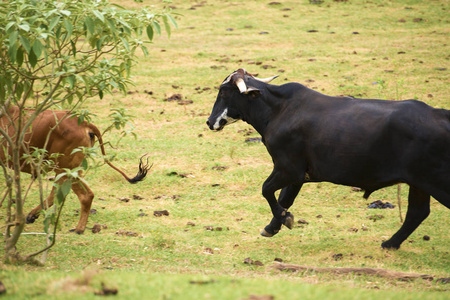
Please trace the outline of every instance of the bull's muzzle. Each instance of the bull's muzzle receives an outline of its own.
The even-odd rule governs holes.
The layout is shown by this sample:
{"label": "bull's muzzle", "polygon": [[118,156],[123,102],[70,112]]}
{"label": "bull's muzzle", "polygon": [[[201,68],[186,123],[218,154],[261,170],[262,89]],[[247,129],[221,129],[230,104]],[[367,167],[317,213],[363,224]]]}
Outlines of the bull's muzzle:
{"label": "bull's muzzle", "polygon": [[206,122],[206,123],[210,130],[218,131],[222,130],[227,123],[227,120],[222,118],[219,122],[211,122],[209,118]]}

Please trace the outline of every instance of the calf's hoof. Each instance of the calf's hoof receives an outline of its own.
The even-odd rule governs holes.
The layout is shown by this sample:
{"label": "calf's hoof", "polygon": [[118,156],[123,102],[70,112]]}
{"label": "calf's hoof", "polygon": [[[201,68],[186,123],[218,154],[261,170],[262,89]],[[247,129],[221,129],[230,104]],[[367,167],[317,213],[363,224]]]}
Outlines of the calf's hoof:
{"label": "calf's hoof", "polygon": [[35,221],[38,217],[39,216],[36,216],[30,213],[30,214],[27,215],[26,222],[28,224],[34,223]]}
{"label": "calf's hoof", "polygon": [[75,233],[80,235],[84,233],[84,230],[72,229],[70,229],[69,232],[75,232]]}
{"label": "calf's hoof", "polygon": [[282,218],[282,222],[287,228],[292,229],[294,226],[294,215],[289,212],[286,212],[285,216]]}

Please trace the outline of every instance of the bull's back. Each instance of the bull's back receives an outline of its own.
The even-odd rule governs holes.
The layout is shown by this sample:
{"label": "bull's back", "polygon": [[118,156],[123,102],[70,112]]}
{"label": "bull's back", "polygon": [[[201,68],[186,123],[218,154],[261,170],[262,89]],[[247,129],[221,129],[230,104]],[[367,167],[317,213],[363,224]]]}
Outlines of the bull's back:
{"label": "bull's back", "polygon": [[404,180],[411,175],[411,171],[430,175],[436,168],[437,163],[450,173],[450,112],[433,108],[421,102],[413,100],[398,101],[372,100],[326,97],[301,105],[297,108],[288,109],[289,117],[283,116],[278,126],[278,136],[285,136],[278,139],[296,146],[291,150],[302,154],[306,160],[312,176],[319,180],[329,181],[342,184],[355,184],[359,181],[372,182],[379,181],[394,182],[398,180]]}

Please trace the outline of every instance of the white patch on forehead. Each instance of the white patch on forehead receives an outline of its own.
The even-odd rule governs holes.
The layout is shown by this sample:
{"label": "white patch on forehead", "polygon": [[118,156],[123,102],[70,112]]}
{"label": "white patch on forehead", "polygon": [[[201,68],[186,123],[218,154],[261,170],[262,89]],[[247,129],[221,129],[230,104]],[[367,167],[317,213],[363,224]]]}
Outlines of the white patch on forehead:
{"label": "white patch on forehead", "polygon": [[220,122],[222,120],[223,120],[227,121],[225,125],[227,125],[235,122],[239,120],[235,119],[234,119],[230,117],[227,115],[228,109],[226,108],[221,115],[217,118],[215,123],[213,127],[214,130],[218,130],[221,127]]}

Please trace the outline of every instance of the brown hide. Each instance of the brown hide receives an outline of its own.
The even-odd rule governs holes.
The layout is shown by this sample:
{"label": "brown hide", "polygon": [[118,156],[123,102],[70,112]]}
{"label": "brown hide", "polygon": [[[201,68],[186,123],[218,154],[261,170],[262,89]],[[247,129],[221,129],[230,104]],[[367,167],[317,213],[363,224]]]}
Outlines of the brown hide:
{"label": "brown hide", "polygon": [[[79,166],[83,160],[83,156],[81,152],[71,154],[74,149],[81,147],[92,147],[95,140],[90,138],[90,133],[94,137],[95,133],[85,121],[78,125],[78,118],[70,118],[70,113],[66,111],[52,111],[48,110],[41,113],[34,121],[24,138],[25,147],[29,150],[31,147],[44,148],[45,142],[51,130],[51,133],[45,148],[48,152],[48,154],[59,153],[64,155],[59,156],[55,162],[58,168],[68,168],[72,169]],[[2,129],[7,129],[9,136],[16,140],[15,130],[6,116],[3,116],[0,120],[0,125]],[[19,116],[19,109],[13,106],[10,110],[10,116],[14,119],[13,121],[16,127]],[[21,172],[31,173],[30,165],[22,162]],[[5,162],[5,157],[3,147],[7,147],[5,140],[0,151],[0,159]],[[32,110],[27,110],[22,122],[23,124],[34,111]],[[9,155],[12,155],[10,148],[8,148]],[[24,154],[23,148],[20,156]]]}
{"label": "brown hide", "polygon": [[[55,172],[57,174],[61,173],[63,168],[73,169],[80,166],[84,158],[83,154],[79,152],[72,154],[73,150],[82,147],[93,147],[96,135],[98,137],[103,156],[105,152],[101,135],[97,127],[84,121],[78,124],[78,118],[71,116],[70,112],[64,111],[54,111],[46,110],[40,114],[33,122],[31,127],[27,132],[24,138],[24,144],[27,151],[33,147],[46,149],[49,155],[56,153],[62,154],[55,159],[56,167]],[[85,229],[94,195],[91,189],[80,180],[72,184],[72,189],[79,198],[81,206],[80,219],[75,232],[81,234]],[[19,111],[18,107],[11,107],[9,111],[9,117],[5,113],[0,119],[0,127],[7,132],[14,142],[18,137],[12,124],[18,125]],[[120,173],[131,183],[142,180],[145,176],[149,168],[148,165],[142,167],[142,160],[141,158],[140,171],[133,179],[128,178],[125,174],[110,163],[105,162]],[[27,223],[33,223],[38,216],[41,209],[40,204],[27,215]],[[6,159],[4,149],[8,149],[6,141],[2,138],[0,153],[0,158],[4,163]],[[55,189],[53,187],[46,201],[49,208],[53,204]],[[23,161],[21,161],[21,172],[32,173],[31,167]],[[35,110],[26,110],[22,120],[23,125]],[[65,179],[63,176],[58,183],[63,183]],[[45,145],[47,137],[49,137],[46,147]],[[9,156],[12,149],[8,148]],[[22,148],[21,155],[25,152]],[[8,162],[8,166],[11,166],[11,162]]]}

